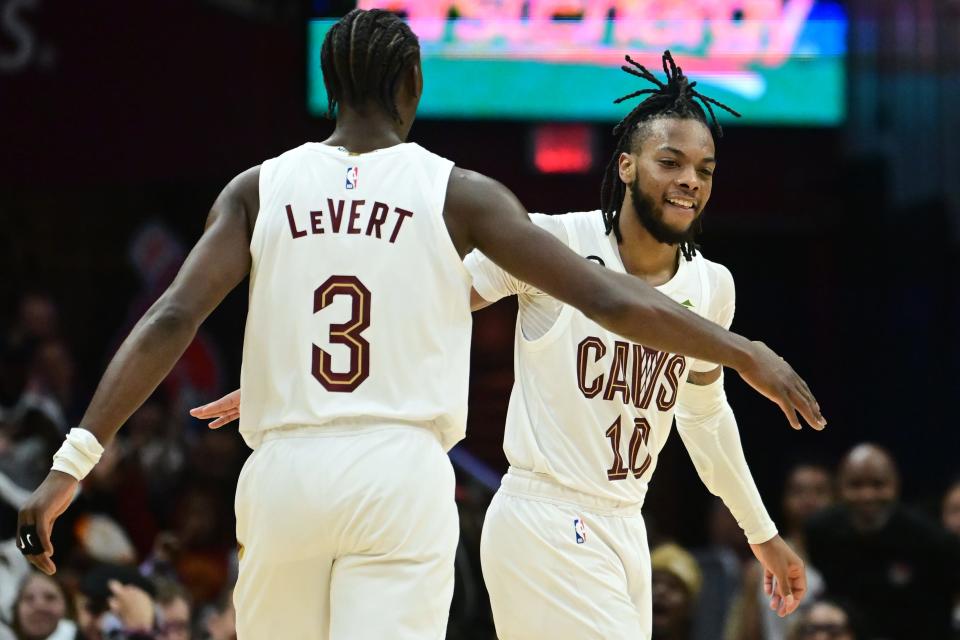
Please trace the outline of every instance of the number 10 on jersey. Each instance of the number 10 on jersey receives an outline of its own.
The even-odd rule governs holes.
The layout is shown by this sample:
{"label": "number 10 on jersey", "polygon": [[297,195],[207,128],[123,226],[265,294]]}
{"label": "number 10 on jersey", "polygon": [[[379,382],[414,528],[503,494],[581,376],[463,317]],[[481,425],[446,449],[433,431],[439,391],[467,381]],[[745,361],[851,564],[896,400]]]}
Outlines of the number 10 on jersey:
{"label": "number 10 on jersey", "polygon": [[638,468],[637,463],[641,444],[647,448],[650,431],[650,424],[644,417],[634,418],[634,428],[630,439],[628,457],[629,469],[625,465],[620,452],[622,416],[618,416],[616,420],[607,430],[605,435],[610,441],[614,457],[613,464],[607,471],[607,476],[609,481],[625,480],[631,472],[637,480],[647,471],[652,462],[652,456],[648,453]]}

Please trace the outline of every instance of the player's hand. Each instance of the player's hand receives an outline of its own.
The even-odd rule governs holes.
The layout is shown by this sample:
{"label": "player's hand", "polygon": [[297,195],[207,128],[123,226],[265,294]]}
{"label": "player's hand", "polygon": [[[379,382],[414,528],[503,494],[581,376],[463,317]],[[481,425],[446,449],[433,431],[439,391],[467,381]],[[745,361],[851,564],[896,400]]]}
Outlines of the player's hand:
{"label": "player's hand", "polygon": [[804,563],[788,544],[778,535],[768,541],[757,545],[750,545],[753,552],[764,568],[764,591],[770,598],[770,608],[776,611],[781,618],[790,614],[799,606],[807,590],[807,584]]}
{"label": "player's hand", "polygon": [[208,424],[209,428],[216,429],[239,418],[240,412],[240,388],[206,405],[189,410],[193,417],[200,419],[205,419],[216,418]]}
{"label": "player's hand", "polygon": [[810,426],[817,430],[823,429],[828,423],[821,413],[819,405],[806,383],[792,368],[788,363],[762,342],[754,341],[752,357],[749,364],[739,371],[742,378],[753,388],[779,406],[794,429],[801,430],[801,424],[797,416],[798,411]]}
{"label": "player's hand", "polygon": [[18,517],[18,546],[31,564],[48,575],[53,575],[57,568],[52,560],[54,550],[51,541],[51,535],[54,522],[68,507],[76,493],[79,482],[67,473],[51,470],[43,482],[33,493],[20,511]]}

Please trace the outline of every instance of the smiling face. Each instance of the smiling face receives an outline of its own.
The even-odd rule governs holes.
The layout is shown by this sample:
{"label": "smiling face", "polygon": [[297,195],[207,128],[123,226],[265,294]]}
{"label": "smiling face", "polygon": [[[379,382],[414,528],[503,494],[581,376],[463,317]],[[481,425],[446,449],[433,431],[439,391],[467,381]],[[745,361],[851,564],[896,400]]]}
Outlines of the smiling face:
{"label": "smiling face", "polygon": [[16,617],[20,628],[21,638],[34,639],[46,638],[55,631],[59,622],[66,614],[66,601],[63,593],[53,579],[44,575],[34,574],[25,582],[16,604]]}
{"label": "smiling face", "polygon": [[882,528],[888,520],[898,499],[899,489],[899,479],[895,464],[889,454],[884,450],[873,445],[858,445],[846,456],[839,472],[840,494],[842,500],[848,507],[852,522],[859,531],[873,531]]}
{"label": "smiling face", "polygon": [[620,179],[628,186],[624,200],[624,210],[632,207],[642,224],[657,241],[667,244],[677,244],[684,241],[692,241],[695,230],[694,224],[702,213],[711,195],[713,175],[716,165],[714,140],[709,128],[698,119],[661,116],[641,123],[634,135],[634,144],[630,153],[622,153],[619,159]]}

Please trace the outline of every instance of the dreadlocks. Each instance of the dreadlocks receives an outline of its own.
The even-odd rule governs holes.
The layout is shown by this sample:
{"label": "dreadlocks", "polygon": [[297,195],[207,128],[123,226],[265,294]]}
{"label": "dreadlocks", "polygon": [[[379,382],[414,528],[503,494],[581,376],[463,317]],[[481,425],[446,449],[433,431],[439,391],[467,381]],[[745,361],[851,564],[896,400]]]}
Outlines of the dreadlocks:
{"label": "dreadlocks", "polygon": [[397,86],[402,72],[414,61],[418,60],[420,51],[417,37],[399,17],[389,12],[377,9],[368,10],[354,9],[335,24],[326,35],[321,48],[321,67],[328,98],[328,117],[333,118],[338,104],[361,106],[374,99],[395,119],[400,119],[395,100]]}
{"label": "dreadlocks", "polygon": [[[722,136],[722,130],[711,105],[715,105],[738,117],[739,113],[727,106],[694,90],[696,82],[691,83],[674,61],[670,52],[665,50],[662,59],[663,68],[667,79],[666,83],[659,81],[651,72],[627,55],[625,59],[631,66],[623,65],[621,70],[653,83],[656,87],[633,92],[614,101],[615,104],[646,94],[651,94],[614,127],[613,134],[619,136],[618,146],[606,169],[601,188],[601,208],[607,234],[613,231],[618,241],[623,241],[619,226],[619,218],[626,187],[619,175],[619,158],[622,153],[630,151],[635,133],[643,128],[643,124],[657,117],[667,116],[696,119],[707,126],[716,139]],[[680,249],[685,259],[691,260],[698,247],[694,242],[680,242]],[[709,122],[703,107],[710,113]]]}

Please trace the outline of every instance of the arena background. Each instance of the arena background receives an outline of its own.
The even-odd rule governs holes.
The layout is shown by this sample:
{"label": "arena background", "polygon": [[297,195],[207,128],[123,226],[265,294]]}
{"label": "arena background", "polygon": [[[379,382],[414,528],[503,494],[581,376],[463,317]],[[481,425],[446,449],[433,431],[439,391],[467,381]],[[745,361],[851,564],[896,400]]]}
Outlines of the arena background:
{"label": "arena background", "polygon": [[[859,0],[839,4],[848,17],[842,118],[835,125],[726,124],[713,198],[704,217],[703,252],[733,271],[738,295],[734,330],[772,345],[809,381],[831,423],[824,432],[792,432],[775,406],[754,394],[733,374],[726,379],[748,458],[763,495],[776,514],[784,471],[796,461],[811,459],[833,466],[853,443],[873,440],[891,449],[902,469],[904,498],[936,517],[943,491],[960,470],[956,405],[960,392],[960,179],[960,3],[944,0]],[[50,0],[4,0],[0,2],[0,329],[15,328],[25,294],[48,294],[58,308],[60,333],[74,370],[64,420],[75,424],[118,341],[164,287],[201,231],[210,204],[224,184],[238,172],[308,140],[325,139],[333,124],[308,110],[308,19],[346,9],[301,2],[238,0],[56,3]],[[557,212],[598,208],[601,172],[614,146],[609,119],[563,125],[590,141],[593,160],[584,172],[553,174],[537,170],[535,142],[544,124],[528,120],[418,119],[410,139],[464,166],[504,181],[532,211]],[[496,474],[506,469],[499,442],[512,376],[513,305],[504,302],[475,315],[469,434],[461,447]],[[241,285],[207,321],[189,358],[156,395],[191,435],[204,428],[186,417],[186,407],[234,388],[238,380],[246,291]],[[705,544],[709,498],[675,435],[660,462],[646,509],[662,533],[692,547]],[[24,362],[5,361],[0,406],[13,407],[22,391]],[[237,456],[245,453],[232,426],[217,434]],[[605,105],[621,94],[591,85],[589,99]],[[472,81],[452,76],[449,92]],[[823,89],[813,82],[804,89],[814,96]],[[464,486],[481,485],[465,471]],[[545,94],[544,106],[563,97]],[[658,66],[649,53],[639,61]]]}

